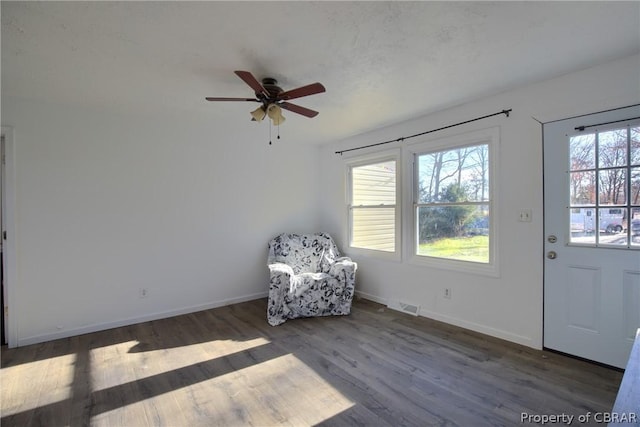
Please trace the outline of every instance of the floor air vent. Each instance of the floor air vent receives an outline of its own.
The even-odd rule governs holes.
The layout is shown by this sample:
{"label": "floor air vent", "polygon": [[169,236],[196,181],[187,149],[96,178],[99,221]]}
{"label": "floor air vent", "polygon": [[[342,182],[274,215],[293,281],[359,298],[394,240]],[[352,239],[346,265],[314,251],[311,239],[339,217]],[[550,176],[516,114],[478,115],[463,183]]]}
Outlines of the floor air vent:
{"label": "floor air vent", "polygon": [[409,304],[403,302],[397,301],[395,301],[387,305],[388,308],[410,314],[414,316],[418,316],[419,311],[420,307],[415,305]]}

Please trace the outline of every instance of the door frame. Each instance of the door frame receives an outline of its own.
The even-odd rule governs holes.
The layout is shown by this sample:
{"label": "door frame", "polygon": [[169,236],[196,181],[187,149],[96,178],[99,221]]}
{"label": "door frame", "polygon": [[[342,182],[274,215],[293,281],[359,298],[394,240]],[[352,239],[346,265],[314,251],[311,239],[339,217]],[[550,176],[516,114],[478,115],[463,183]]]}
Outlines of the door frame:
{"label": "door frame", "polygon": [[16,306],[15,292],[17,275],[17,269],[15,244],[16,238],[15,227],[16,187],[14,130],[10,126],[1,126],[1,134],[4,138],[4,157],[2,161],[2,223],[6,237],[3,242],[2,260],[3,266],[4,294],[4,301],[5,307],[1,307],[4,318],[7,343],[9,348],[16,347],[18,342],[18,328],[16,318],[13,312]]}

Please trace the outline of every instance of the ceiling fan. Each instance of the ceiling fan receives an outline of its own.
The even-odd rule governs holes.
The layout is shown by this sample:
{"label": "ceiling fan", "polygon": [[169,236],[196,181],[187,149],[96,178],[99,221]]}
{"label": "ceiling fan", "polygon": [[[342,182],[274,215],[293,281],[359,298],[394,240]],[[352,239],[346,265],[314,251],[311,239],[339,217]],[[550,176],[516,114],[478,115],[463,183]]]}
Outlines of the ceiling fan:
{"label": "ceiling fan", "polygon": [[317,82],[291,90],[285,91],[277,85],[277,81],[272,78],[263,78],[261,84],[249,71],[235,71],[233,72],[255,91],[255,98],[206,97],[206,101],[242,101],[257,102],[263,104],[251,113],[252,120],[257,121],[261,121],[268,115],[275,125],[281,124],[285,119],[282,115],[281,108],[311,118],[318,116],[318,112],[289,102],[287,101],[294,99],[325,92],[326,90],[322,84]]}

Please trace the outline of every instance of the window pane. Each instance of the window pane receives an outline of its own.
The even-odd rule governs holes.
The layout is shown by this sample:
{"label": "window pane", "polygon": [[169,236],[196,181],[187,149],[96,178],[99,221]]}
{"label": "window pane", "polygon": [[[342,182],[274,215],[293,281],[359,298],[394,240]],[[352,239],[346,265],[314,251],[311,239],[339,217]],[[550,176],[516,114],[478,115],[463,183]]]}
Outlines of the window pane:
{"label": "window pane", "polygon": [[626,233],[623,233],[624,227],[624,221],[626,209],[622,208],[603,208],[599,210],[599,242],[602,244],[627,246],[627,237]]}
{"label": "window pane", "polygon": [[461,206],[421,206],[417,208],[418,234],[418,243],[417,254],[427,256],[485,263],[489,263],[489,205],[465,205]]}
{"label": "window pane", "polygon": [[385,251],[392,252],[395,250],[395,207],[359,208],[355,207],[351,209],[352,217],[352,237],[351,246],[355,247]]}
{"label": "window pane", "polygon": [[598,143],[599,167],[604,168],[620,166],[626,166],[627,162],[627,129],[625,128],[600,133]]}
{"label": "window pane", "polygon": [[595,179],[596,175],[594,171],[584,171],[580,172],[570,172],[570,203],[572,206],[579,205],[595,205],[596,200],[595,199],[596,184]]}
{"label": "window pane", "polygon": [[640,165],[640,127],[631,128],[631,151],[630,153],[631,165]]}
{"label": "window pane", "polygon": [[595,244],[596,242],[595,232],[596,210],[595,208],[572,208],[570,211],[570,240],[572,243],[591,244]]}
{"label": "window pane", "polygon": [[632,246],[640,246],[640,208],[631,208],[631,219],[630,223],[631,233],[631,242]]}
{"label": "window pane", "polygon": [[635,167],[630,169],[631,181],[631,185],[630,204],[640,206],[640,167]]}
{"label": "window pane", "polygon": [[356,167],[352,167],[352,205],[356,206],[361,205],[378,205],[382,204],[391,205],[395,205],[396,201],[396,161],[388,161],[386,162]]}
{"label": "window pane", "polygon": [[572,171],[590,169],[595,168],[595,134],[587,134],[571,137],[570,140],[570,170]]}
{"label": "window pane", "polygon": [[599,170],[599,203],[602,205],[618,205],[626,203],[626,168],[615,168],[617,169]]}
{"label": "window pane", "polygon": [[488,144],[466,147],[433,153],[418,155],[418,203],[445,203],[455,201],[489,201],[489,159]]}

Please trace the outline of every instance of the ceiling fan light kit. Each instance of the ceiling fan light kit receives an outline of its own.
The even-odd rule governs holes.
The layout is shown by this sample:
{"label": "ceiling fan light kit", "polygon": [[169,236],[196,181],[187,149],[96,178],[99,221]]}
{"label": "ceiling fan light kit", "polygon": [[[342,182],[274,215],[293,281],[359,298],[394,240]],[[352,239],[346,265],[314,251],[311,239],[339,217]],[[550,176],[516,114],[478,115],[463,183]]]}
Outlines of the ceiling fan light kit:
{"label": "ceiling fan light kit", "polygon": [[272,121],[274,125],[278,126],[284,122],[286,118],[282,115],[282,111],[280,107],[276,104],[270,104],[267,108],[267,114]]}
{"label": "ceiling fan light kit", "polygon": [[250,113],[252,117],[252,121],[262,121],[265,117],[266,116],[266,112],[263,107],[262,105],[255,110]]}
{"label": "ceiling fan light kit", "polygon": [[261,122],[267,115],[275,126],[280,126],[285,120],[281,110],[284,109],[309,118],[313,118],[319,114],[318,112],[289,102],[288,101],[294,99],[325,92],[326,90],[322,84],[318,82],[287,91],[285,91],[277,85],[277,81],[272,78],[263,78],[261,84],[249,71],[235,71],[235,74],[254,90],[255,94],[254,98],[205,97],[206,101],[240,101],[257,102],[262,104],[260,107],[250,113],[253,121]]}

